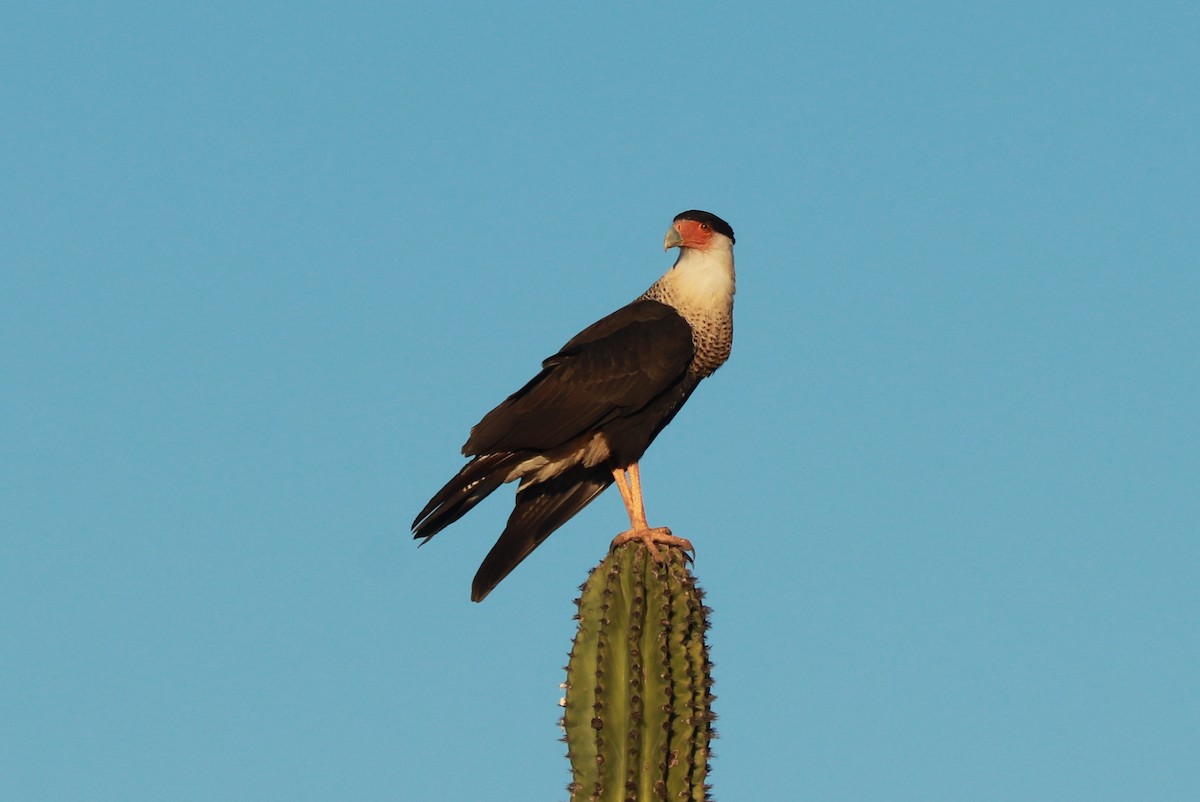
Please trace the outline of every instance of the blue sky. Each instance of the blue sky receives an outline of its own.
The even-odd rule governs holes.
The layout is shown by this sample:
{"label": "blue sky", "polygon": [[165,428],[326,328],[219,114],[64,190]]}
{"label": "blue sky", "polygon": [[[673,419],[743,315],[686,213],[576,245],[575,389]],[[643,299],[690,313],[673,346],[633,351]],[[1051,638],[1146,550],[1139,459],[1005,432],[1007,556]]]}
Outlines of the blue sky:
{"label": "blue sky", "polygon": [[480,606],[467,601],[471,576],[503,525],[511,500],[507,488],[419,551],[406,528],[428,497],[457,469],[467,429],[581,327],[636,296],[670,264],[660,239],[677,211],[709,208],[736,228],[739,277],[733,359],[698,392],[642,463],[650,519],[694,540],[711,607],[719,732],[712,777],[719,800],[1193,800],[1200,797],[1200,356],[1200,11],[1190,3],[677,4],[43,3],[9,10],[0,37],[0,550],[0,798],[28,800],[564,799],[568,773],[556,721],[576,588],[625,521],[618,496],[607,493],[547,542]]}

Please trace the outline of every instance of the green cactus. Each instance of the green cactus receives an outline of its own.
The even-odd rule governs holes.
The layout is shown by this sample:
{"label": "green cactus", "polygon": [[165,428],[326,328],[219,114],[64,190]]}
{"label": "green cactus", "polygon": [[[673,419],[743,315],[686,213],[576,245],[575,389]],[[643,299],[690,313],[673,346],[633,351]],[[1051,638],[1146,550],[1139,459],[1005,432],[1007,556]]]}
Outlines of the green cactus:
{"label": "green cactus", "polygon": [[654,800],[708,800],[707,776],[710,741],[713,737],[712,682],[705,638],[708,609],[679,549],[662,547],[663,563],[656,562],[641,543],[631,542],[614,549],[591,573],[578,600],[579,626],[567,669],[564,726],[574,781],[569,787],[572,802],[650,802]]}

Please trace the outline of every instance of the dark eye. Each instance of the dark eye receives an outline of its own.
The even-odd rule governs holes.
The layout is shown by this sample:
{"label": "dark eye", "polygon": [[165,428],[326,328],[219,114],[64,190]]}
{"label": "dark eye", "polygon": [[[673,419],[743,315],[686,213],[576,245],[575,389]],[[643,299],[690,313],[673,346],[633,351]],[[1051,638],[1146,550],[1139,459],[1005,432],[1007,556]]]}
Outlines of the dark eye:
{"label": "dark eye", "polygon": [[701,223],[700,226],[703,231],[709,231],[711,226],[707,223]]}

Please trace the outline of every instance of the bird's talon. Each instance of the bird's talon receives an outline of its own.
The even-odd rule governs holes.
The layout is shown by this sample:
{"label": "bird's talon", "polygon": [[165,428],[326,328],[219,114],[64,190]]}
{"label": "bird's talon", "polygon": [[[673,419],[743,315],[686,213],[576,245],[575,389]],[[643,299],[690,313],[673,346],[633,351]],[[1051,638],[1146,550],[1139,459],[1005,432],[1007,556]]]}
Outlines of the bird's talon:
{"label": "bird's talon", "polygon": [[610,546],[610,552],[627,542],[637,541],[645,547],[653,559],[659,563],[664,562],[665,557],[658,547],[663,546],[678,548],[684,553],[685,558],[694,563],[694,546],[686,539],[673,535],[668,527],[656,527],[658,528],[634,529],[628,530],[616,536]]}
{"label": "bird's talon", "polygon": [[653,560],[658,563],[662,563],[664,558],[655,546],[653,542],[647,540],[642,542],[642,543],[648,551]]}

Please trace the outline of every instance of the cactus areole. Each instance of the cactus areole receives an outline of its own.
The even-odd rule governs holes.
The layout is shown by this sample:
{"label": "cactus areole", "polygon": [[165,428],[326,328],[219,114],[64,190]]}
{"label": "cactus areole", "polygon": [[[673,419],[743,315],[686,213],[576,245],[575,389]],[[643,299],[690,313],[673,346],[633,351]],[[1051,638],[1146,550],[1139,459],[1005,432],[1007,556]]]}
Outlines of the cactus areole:
{"label": "cactus areole", "polygon": [[[680,249],[675,265],[634,301],[583,330],[542,363],[542,369],[532,380],[490,412],[473,428],[462,452],[472,460],[426,504],[413,523],[414,537],[426,541],[464,515],[503,483],[517,481],[516,505],[502,534],[482,563],[472,584],[472,600],[480,601],[549,535],[614,482],[618,485],[631,525],[617,540],[638,540],[654,551],[657,544],[691,547],[664,528],[650,528],[646,521],[637,461],[703,380],[727,360],[732,346],[734,285],[734,232],[727,222],[710,213],[693,209],[675,217],[663,247]],[[536,314],[536,309],[521,309],[522,314]]]}
{"label": "cactus areole", "polygon": [[663,562],[655,560],[641,543],[628,543],[615,549],[591,574],[578,601],[579,626],[568,663],[563,723],[572,773],[571,802],[649,802],[653,800],[707,800],[708,745],[713,736],[712,679],[705,638],[708,611],[680,550],[665,549]]}

